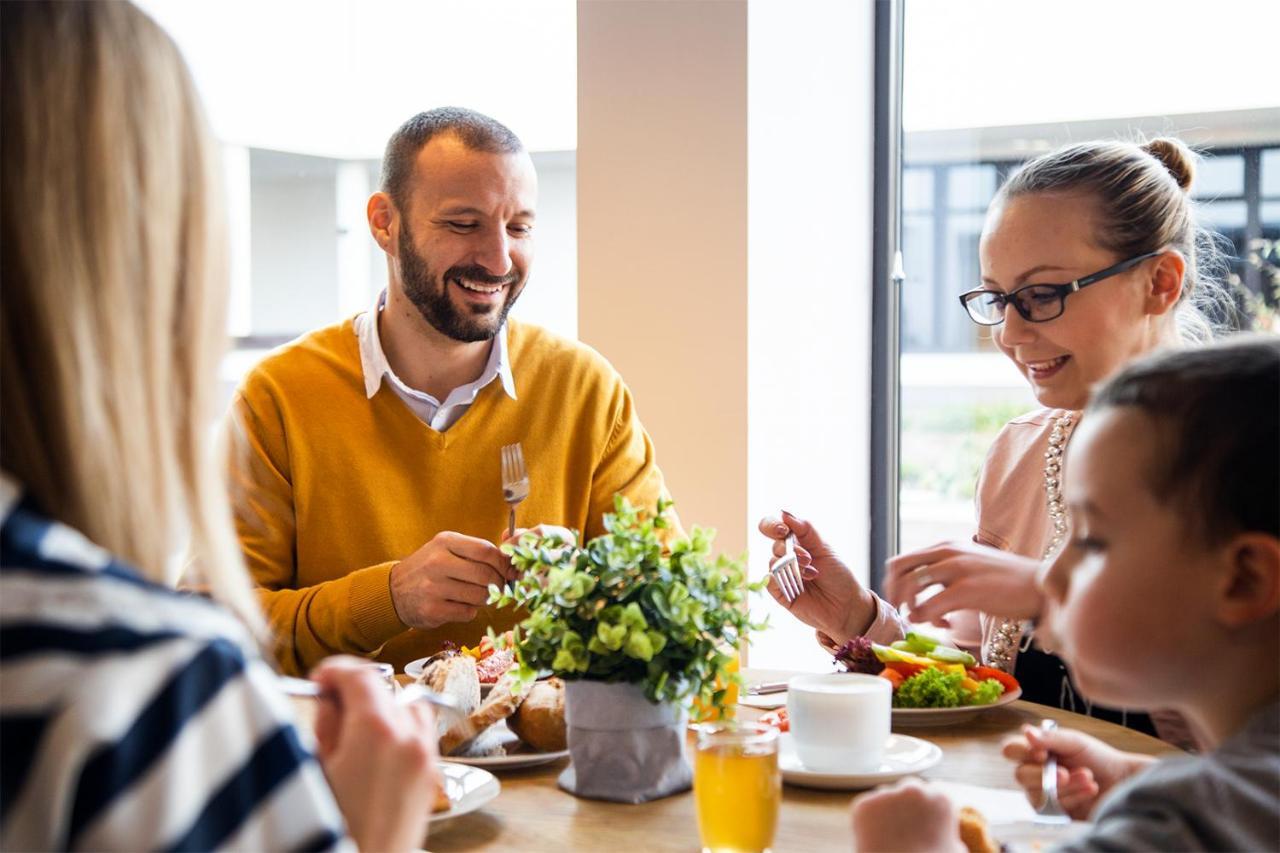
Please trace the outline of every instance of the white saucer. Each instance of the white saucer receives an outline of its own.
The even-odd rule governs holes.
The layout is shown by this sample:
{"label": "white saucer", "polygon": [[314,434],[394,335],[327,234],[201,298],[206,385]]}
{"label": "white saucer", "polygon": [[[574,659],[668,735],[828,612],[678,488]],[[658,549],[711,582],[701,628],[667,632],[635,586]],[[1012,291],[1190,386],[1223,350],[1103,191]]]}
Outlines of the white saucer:
{"label": "white saucer", "polygon": [[893,734],[888,738],[880,767],[873,771],[850,773],[808,770],[799,760],[790,733],[782,733],[779,738],[779,765],[784,781],[797,786],[838,790],[853,790],[869,788],[907,776],[920,773],[938,764],[944,755],[938,746],[928,741],[904,735]]}
{"label": "white saucer", "polygon": [[489,772],[481,768],[466,766],[448,761],[441,761],[438,766],[444,778],[445,789],[451,804],[448,810],[431,814],[429,822],[434,823],[444,821],[477,810],[495,798],[501,790],[500,782]]}

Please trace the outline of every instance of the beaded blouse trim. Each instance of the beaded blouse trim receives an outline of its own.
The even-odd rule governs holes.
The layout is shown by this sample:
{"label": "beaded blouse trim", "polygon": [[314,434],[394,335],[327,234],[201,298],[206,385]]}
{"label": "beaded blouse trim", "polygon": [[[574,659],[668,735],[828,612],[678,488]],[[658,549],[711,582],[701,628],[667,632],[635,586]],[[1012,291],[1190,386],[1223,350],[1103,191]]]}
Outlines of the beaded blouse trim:
{"label": "beaded blouse trim", "polygon": [[[1058,547],[1066,536],[1067,525],[1061,490],[1062,455],[1074,421],[1074,414],[1067,414],[1055,420],[1045,453],[1044,484],[1047,510],[1052,527],[1051,538],[1041,558],[1046,560]],[[1012,671],[1016,652],[1024,635],[1030,636],[1027,625],[1019,620],[1002,620],[986,646],[983,657],[986,665],[1008,672]]]}

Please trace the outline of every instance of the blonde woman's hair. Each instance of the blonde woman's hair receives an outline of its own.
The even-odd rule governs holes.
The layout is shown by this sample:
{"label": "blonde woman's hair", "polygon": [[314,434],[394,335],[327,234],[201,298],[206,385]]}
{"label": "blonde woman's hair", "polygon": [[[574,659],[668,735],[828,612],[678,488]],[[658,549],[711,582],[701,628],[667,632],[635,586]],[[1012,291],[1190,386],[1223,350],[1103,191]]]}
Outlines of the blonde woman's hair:
{"label": "blonde woman's hair", "polygon": [[1174,316],[1180,338],[1187,343],[1206,343],[1214,337],[1215,329],[1211,314],[1232,311],[1221,280],[1225,268],[1215,235],[1197,225],[1195,208],[1189,194],[1194,179],[1196,155],[1178,139],[1163,137],[1140,143],[1116,141],[1094,141],[1069,145],[1033,159],[1017,170],[1001,188],[996,200],[1042,192],[1084,192],[1098,200],[1100,218],[1094,242],[1123,259],[1169,248],[1179,252],[1186,264],[1182,291]]}
{"label": "blonde woman's hair", "polygon": [[172,39],[132,4],[121,2],[0,3],[0,111],[4,135],[0,156],[0,425],[0,466],[18,479],[39,508],[133,565],[151,580],[173,586],[183,571],[182,553],[193,555],[194,578],[260,632],[262,621],[233,531],[225,488],[211,448],[217,365],[225,347],[226,253],[218,159],[187,69]]}

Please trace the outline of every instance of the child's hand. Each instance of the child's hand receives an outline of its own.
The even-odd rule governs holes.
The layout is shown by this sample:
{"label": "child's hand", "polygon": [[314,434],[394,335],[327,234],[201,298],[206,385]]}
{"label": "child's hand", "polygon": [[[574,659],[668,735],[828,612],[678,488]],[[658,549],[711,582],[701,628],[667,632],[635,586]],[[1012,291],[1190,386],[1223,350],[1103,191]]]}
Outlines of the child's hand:
{"label": "child's hand", "polygon": [[856,851],[938,852],[967,850],[960,839],[957,808],[945,795],[915,780],[907,780],[896,785],[881,788],[854,798],[852,805],[852,824]]}
{"label": "child's hand", "polygon": [[1024,724],[1021,735],[1005,741],[1002,752],[1005,757],[1018,763],[1014,777],[1024,789],[1033,806],[1039,807],[1043,799],[1041,784],[1043,766],[1051,750],[1058,761],[1058,797],[1062,806],[1074,820],[1088,819],[1099,799],[1119,782],[1148,765],[1154,759],[1117,750],[1097,739],[1079,732],[1067,729],[1048,731]]}

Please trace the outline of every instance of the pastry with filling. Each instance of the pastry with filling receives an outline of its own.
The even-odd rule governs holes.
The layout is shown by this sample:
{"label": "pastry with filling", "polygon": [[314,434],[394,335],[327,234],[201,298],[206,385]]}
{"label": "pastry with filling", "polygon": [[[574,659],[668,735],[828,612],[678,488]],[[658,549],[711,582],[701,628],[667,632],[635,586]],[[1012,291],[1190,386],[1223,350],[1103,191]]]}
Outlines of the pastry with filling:
{"label": "pastry with filling", "polygon": [[959,826],[961,839],[969,853],[999,853],[1001,846],[991,835],[988,824],[984,816],[977,810],[971,807],[965,806],[959,810]]}
{"label": "pastry with filling", "polygon": [[[483,733],[496,723],[511,716],[524,700],[529,688],[518,686],[513,669],[502,675],[479,707],[471,713],[469,719],[472,729],[471,737],[455,728],[445,733],[440,740],[440,752],[444,755],[465,755],[471,757],[480,757],[467,748],[474,737],[476,743],[484,743]],[[481,755],[492,753],[482,751]]]}

